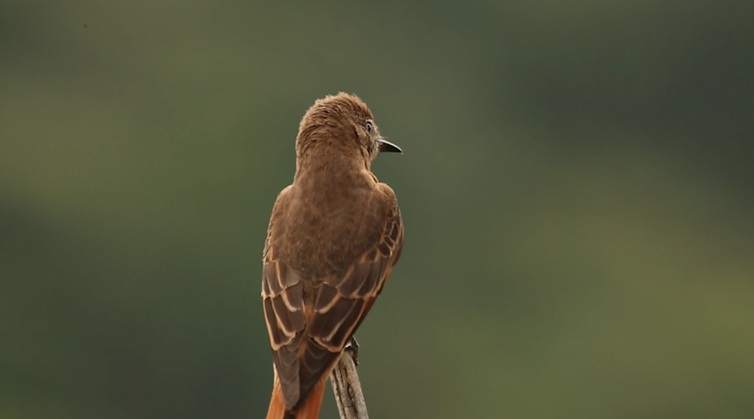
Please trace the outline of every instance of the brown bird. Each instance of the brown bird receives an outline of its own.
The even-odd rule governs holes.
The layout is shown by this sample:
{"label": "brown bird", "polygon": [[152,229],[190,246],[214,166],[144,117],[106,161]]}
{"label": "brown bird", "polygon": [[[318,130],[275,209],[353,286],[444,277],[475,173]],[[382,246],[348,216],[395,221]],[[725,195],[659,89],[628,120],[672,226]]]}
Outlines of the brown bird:
{"label": "brown bird", "polygon": [[317,419],[321,405],[326,379],[342,354],[345,346],[373,304],[401,253],[403,234],[401,216],[394,192],[388,185],[379,182],[370,169],[371,162],[380,151],[401,152],[400,148],[382,138],[369,108],[356,96],[341,93],[316,101],[303,117],[296,140],[296,170],[292,184],[281,191],[273,207],[263,255],[262,299],[273,359],[274,385],[266,419]]}

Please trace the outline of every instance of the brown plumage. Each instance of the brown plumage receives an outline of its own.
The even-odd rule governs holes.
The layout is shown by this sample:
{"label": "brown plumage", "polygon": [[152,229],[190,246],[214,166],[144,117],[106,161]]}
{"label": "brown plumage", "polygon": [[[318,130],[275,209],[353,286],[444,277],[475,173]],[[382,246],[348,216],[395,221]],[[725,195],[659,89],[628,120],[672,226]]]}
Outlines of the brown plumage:
{"label": "brown plumage", "polygon": [[358,97],[341,93],[315,102],[302,119],[296,141],[296,171],[293,182],[279,194],[273,208],[263,255],[262,299],[273,359],[275,378],[267,419],[317,419],[326,379],[340,357],[347,342],[370,309],[401,252],[403,228],[395,194],[388,185],[379,182],[370,169],[372,159],[381,151],[401,151],[398,147],[384,140],[380,135],[370,110]]}

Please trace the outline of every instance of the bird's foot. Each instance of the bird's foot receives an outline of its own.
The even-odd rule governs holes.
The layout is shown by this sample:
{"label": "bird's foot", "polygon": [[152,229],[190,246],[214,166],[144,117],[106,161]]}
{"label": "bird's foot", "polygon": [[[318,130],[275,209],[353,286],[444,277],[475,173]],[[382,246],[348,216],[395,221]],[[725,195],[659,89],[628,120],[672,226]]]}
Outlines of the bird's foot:
{"label": "bird's foot", "polygon": [[355,365],[358,366],[358,359],[359,345],[355,338],[355,336],[351,336],[351,337],[346,344],[345,349],[346,350],[350,351]]}

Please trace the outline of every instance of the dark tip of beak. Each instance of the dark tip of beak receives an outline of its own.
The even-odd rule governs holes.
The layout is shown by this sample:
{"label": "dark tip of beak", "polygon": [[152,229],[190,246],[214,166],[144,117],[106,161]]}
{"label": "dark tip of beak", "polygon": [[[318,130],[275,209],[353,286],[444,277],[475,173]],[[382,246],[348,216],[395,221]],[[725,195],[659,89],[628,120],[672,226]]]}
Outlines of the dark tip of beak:
{"label": "dark tip of beak", "polygon": [[382,138],[381,137],[378,141],[379,145],[378,147],[380,152],[395,152],[403,154],[402,153],[402,149],[396,145]]}

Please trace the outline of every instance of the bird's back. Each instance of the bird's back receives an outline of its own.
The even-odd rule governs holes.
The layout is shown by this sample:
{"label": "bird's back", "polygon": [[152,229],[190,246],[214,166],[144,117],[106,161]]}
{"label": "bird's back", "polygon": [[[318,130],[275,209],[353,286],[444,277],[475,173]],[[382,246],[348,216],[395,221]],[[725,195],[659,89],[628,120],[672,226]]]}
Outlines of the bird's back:
{"label": "bird's back", "polygon": [[302,276],[314,278],[321,278],[342,273],[368,249],[375,246],[379,241],[385,224],[387,212],[387,199],[377,187],[341,188],[333,188],[321,191],[311,191],[293,186],[280,195],[280,211],[272,215],[270,238],[279,259],[287,263],[290,267],[299,271]]}

